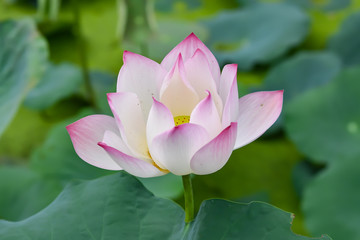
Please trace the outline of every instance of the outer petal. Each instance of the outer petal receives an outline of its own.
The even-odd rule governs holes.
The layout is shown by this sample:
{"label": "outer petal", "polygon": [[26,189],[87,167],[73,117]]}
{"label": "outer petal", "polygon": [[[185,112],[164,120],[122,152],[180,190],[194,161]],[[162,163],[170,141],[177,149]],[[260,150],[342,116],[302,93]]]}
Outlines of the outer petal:
{"label": "outer petal", "polygon": [[205,45],[194,33],[192,33],[181,42],[173,49],[168,54],[163,60],[161,64],[165,69],[169,71],[173,66],[179,54],[181,53],[185,62],[192,57],[197,49],[201,49],[204,53],[209,63],[212,74],[215,81],[218,87],[220,76],[220,72],[219,65],[216,59],[209,49]]}
{"label": "outer petal", "polygon": [[150,145],[150,152],[153,158],[160,162],[171,172],[176,175],[184,175],[192,173],[190,166],[190,161],[196,151],[200,149],[202,146],[208,142],[208,135],[205,129],[198,125],[188,123],[177,126],[170,130],[154,138],[153,142]]}
{"label": "outer petal", "polygon": [[213,78],[206,56],[201,49],[197,49],[192,57],[186,61],[184,65],[185,67],[186,76],[188,81],[197,93],[200,99],[204,99],[207,95],[205,90],[210,91],[211,95],[221,117],[223,106],[224,100],[223,102],[218,94],[217,86]]}
{"label": "outer petal", "polygon": [[200,125],[206,129],[209,135],[210,139],[215,138],[213,137],[217,136],[222,129],[221,121],[216,107],[211,94],[212,93],[208,92],[208,96],[199,103],[195,108],[191,114],[190,119],[190,123],[192,123]]}
{"label": "outer petal", "polygon": [[257,92],[249,94],[239,99],[239,109],[238,128],[237,139],[235,145],[235,149],[239,148],[253,141],[260,136],[276,121],[280,114],[282,109],[283,97],[283,91],[282,90],[278,91],[273,91]]}
{"label": "outer petal", "polygon": [[228,126],[232,122],[237,121],[239,112],[237,77],[237,64],[229,64],[224,67],[221,77],[220,86],[220,95],[224,103],[224,108],[222,118],[222,126],[224,127]]}
{"label": "outer petal", "polygon": [[114,115],[120,130],[122,138],[128,146],[134,153],[137,156],[148,157],[148,150],[146,138],[145,122],[142,113],[140,105],[140,101],[134,93],[126,92],[119,92],[117,93],[111,93],[107,94],[110,107]]}
{"label": "outer petal", "polygon": [[162,171],[152,164],[137,158],[128,155],[102,142],[97,143],[109,154],[113,160],[123,167],[124,170],[131,174],[135,176],[142,177],[151,177],[160,176],[165,174],[169,172],[165,171]]}
{"label": "outer petal", "polygon": [[131,52],[125,51],[123,55],[124,63],[122,67],[118,76],[117,88],[117,92],[132,92],[136,94],[140,100],[141,105],[145,119],[146,119],[151,106],[152,101],[152,97],[159,99],[159,94],[161,85],[164,78],[167,72],[161,67],[161,65],[147,58],[137,54]]}
{"label": "outer petal", "polygon": [[79,120],[71,124],[66,127],[74,146],[75,151],[79,156],[81,158],[88,163],[97,167],[110,170],[121,170],[122,168],[111,159],[108,155],[102,148],[97,145],[98,142],[102,140],[104,135],[105,131],[110,131],[115,133],[119,133],[118,129],[115,122],[115,119],[109,116],[103,115],[90,115]]}
{"label": "outer petal", "polygon": [[167,106],[174,116],[181,116],[183,115],[190,116],[193,109],[197,104],[199,102],[199,98],[197,94],[190,84],[187,82],[183,63],[181,54],[180,53],[173,68],[165,78],[160,94],[160,101]]}
{"label": "outer petal", "polygon": [[225,165],[229,158],[233,150],[234,145],[236,140],[237,132],[237,123],[233,123],[226,128],[215,138],[196,152],[192,159],[190,164],[193,172],[200,175],[209,174],[217,171],[221,169]]}

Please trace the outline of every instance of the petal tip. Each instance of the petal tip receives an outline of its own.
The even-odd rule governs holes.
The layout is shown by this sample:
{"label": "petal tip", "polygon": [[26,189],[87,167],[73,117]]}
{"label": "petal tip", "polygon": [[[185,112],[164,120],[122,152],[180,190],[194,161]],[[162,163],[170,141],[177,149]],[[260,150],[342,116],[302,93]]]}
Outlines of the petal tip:
{"label": "petal tip", "polygon": [[196,35],[194,32],[192,32],[183,40],[191,40],[192,39],[197,40],[201,41],[200,40]]}
{"label": "petal tip", "polygon": [[70,124],[65,127],[66,129],[69,133],[69,135],[72,128],[72,124],[74,123],[72,123]]}
{"label": "petal tip", "polygon": [[106,143],[102,142],[98,142],[97,145],[103,148],[107,147],[108,145]]}
{"label": "petal tip", "polygon": [[238,64],[234,63],[233,64],[229,64],[229,67],[233,68],[237,70],[238,66]]}

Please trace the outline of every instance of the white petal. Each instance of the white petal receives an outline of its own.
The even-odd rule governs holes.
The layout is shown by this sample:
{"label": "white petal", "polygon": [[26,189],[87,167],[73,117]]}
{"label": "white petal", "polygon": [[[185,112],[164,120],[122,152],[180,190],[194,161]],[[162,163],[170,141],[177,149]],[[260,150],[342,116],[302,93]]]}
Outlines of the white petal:
{"label": "white petal", "polygon": [[115,133],[119,133],[116,123],[114,118],[104,115],[90,115],[79,120],[71,124],[66,127],[74,146],[76,152],[83,160],[92,165],[101,168],[111,170],[120,170],[123,169],[108,156],[108,155],[98,144],[103,138],[105,132],[110,131]]}
{"label": "white petal", "polygon": [[206,129],[211,139],[218,135],[222,129],[221,121],[216,107],[213,101],[212,96],[210,92],[208,92],[208,96],[199,103],[195,108],[191,114],[190,119],[190,123],[192,123],[200,125]]}
{"label": "white petal", "polygon": [[165,78],[160,94],[160,101],[165,104],[174,116],[190,116],[192,111],[199,101],[199,97],[195,91],[187,81],[182,60],[181,53],[173,68]]}
{"label": "white petal", "polygon": [[206,90],[210,92],[217,108],[220,116],[221,116],[223,107],[223,102],[220,97],[217,91],[217,87],[210,70],[208,62],[206,57],[202,50],[198,49],[194,52],[194,56],[187,60],[184,65],[185,67],[186,76],[187,80],[191,85],[194,89],[198,95],[201,100],[207,97]]}
{"label": "white petal", "polygon": [[239,109],[238,128],[237,139],[235,145],[235,149],[239,148],[253,141],[263,134],[277,119],[281,113],[283,100],[283,90],[279,91],[273,91],[257,92],[249,94],[239,99]]}
{"label": "white petal", "polygon": [[134,155],[124,142],[119,135],[111,131],[107,131],[109,130],[105,131],[102,141],[98,141],[101,142],[102,142],[126,154],[132,156],[130,155]]}
{"label": "white petal", "polygon": [[153,99],[153,105],[150,111],[146,129],[148,143],[152,142],[153,138],[162,133],[171,129],[175,126],[174,119],[174,118],[169,109],[163,104],[155,99]]}
{"label": "white petal", "polygon": [[237,65],[235,64],[225,65],[221,76],[220,87],[220,95],[224,102],[224,108],[222,118],[222,126],[224,127],[228,126],[232,122],[237,121],[239,113],[239,107],[237,79]]}
{"label": "white petal", "polygon": [[190,166],[190,161],[194,154],[198,150],[209,141],[208,135],[205,129],[198,125],[187,123],[175,127],[170,130],[155,137],[150,145],[150,152],[152,156],[156,161],[161,162],[163,166],[171,172],[176,175],[184,175],[192,173]]}
{"label": "white petal", "polygon": [[237,132],[237,123],[231,123],[231,125],[226,128],[215,138],[195,153],[191,161],[191,168],[195,174],[203,175],[204,174],[210,174],[219,170],[225,165],[229,158],[233,150],[234,145],[236,140]]}
{"label": "white petal", "polygon": [[205,45],[194,33],[192,33],[187,37],[174,48],[170,52],[163,60],[161,64],[165,69],[169,71],[173,66],[179,54],[181,53],[185,62],[192,57],[197,49],[201,49],[204,53],[210,66],[211,71],[214,79],[218,87],[220,76],[220,72],[219,65],[216,59],[209,49]]}
{"label": "white petal", "polygon": [[100,142],[99,144],[109,155],[116,162],[126,171],[131,174],[135,176],[142,177],[151,177],[160,176],[165,174],[169,172],[163,171],[159,169],[154,165],[145,161],[128,155],[112,147],[107,145],[106,143]]}
{"label": "white petal", "polygon": [[142,113],[140,105],[140,101],[134,93],[126,92],[120,92],[116,93],[111,93],[107,94],[110,107],[118,123],[122,138],[127,145],[137,157],[141,157],[145,158],[149,157],[148,154],[148,148],[146,138],[145,122]]}
{"label": "white petal", "polygon": [[161,65],[147,58],[137,54],[131,52],[125,51],[123,55],[124,63],[119,73],[118,77],[117,88],[117,92],[131,92],[135,93],[138,97],[140,101],[144,116],[146,118],[151,107],[152,101],[152,97],[159,99],[159,94],[162,83],[167,72]]}

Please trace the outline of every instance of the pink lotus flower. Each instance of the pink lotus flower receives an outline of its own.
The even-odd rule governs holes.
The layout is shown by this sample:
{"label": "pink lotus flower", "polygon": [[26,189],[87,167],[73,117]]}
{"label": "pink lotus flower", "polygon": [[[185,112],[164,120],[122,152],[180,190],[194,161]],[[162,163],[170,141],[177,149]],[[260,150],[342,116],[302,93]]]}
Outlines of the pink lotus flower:
{"label": "pink lotus flower", "polygon": [[217,61],[209,49],[192,33],[171,51],[160,64],[140,55],[125,51],[123,56],[124,62],[118,77],[117,92],[108,94],[108,102],[115,118],[105,115],[93,115],[82,118],[67,127],[76,152],[86,162],[100,168],[112,170],[124,170],[135,176],[144,177],[151,177],[163,175],[169,172],[177,175],[198,174],[209,174],[217,171],[223,167],[228,160],[233,150],[241,147],[255,140],[267,130],[277,119],[282,109],[283,91],[259,92],[252,93],[238,99],[237,78],[237,64],[230,64],[225,66],[221,74]]}

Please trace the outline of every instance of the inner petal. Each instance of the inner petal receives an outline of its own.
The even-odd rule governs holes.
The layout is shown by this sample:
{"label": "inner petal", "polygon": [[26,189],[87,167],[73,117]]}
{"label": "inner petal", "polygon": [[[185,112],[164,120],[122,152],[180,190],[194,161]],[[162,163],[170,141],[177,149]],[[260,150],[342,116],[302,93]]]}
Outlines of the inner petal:
{"label": "inner petal", "polygon": [[192,111],[199,101],[199,96],[192,87],[187,81],[183,63],[181,55],[179,55],[178,60],[174,66],[165,79],[162,88],[160,92],[160,100],[171,112],[175,116],[190,115]]}

